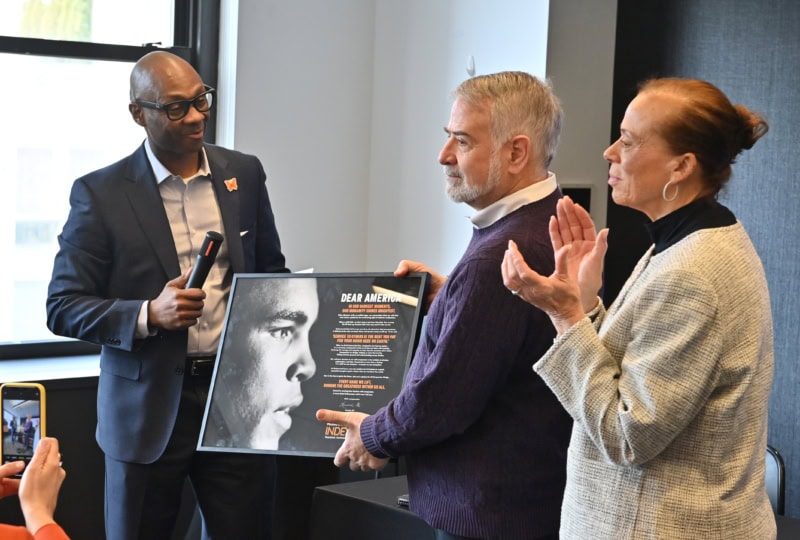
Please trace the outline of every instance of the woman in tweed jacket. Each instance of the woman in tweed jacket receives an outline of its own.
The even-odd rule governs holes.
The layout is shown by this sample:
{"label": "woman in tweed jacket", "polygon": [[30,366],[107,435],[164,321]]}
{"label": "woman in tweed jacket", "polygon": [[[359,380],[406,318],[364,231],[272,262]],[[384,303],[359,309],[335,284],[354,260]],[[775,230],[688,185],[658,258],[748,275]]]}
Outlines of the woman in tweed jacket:
{"label": "woman in tweed jacket", "polygon": [[773,334],[767,284],[761,262],[743,226],[728,209],[717,202],[716,195],[731,176],[731,165],[742,150],[750,148],[768,130],[764,119],[740,105],[734,106],[720,90],[703,80],[657,79],[646,82],[629,106],[621,124],[621,136],[603,154],[610,163],[609,182],[615,203],[642,211],[653,221],[647,227],[653,242],[608,310],[597,300],[608,230],[596,234],[589,214],[567,198],[561,200],[549,227],[556,256],[556,271],[549,278],[532,272],[512,241],[501,266],[505,285],[514,293],[547,312],[559,333],[552,346],[533,366],[575,420],[568,455],[568,479],[561,515],[561,539],[774,539],[775,521],[764,485],[768,403],[773,367]]}

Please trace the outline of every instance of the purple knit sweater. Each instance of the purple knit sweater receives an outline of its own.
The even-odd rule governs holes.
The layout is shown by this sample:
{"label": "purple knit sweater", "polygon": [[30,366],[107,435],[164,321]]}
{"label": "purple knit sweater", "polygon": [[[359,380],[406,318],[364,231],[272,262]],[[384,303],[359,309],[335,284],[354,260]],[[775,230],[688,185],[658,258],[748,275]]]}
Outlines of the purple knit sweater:
{"label": "purple knit sweater", "polygon": [[524,206],[484,229],[476,229],[468,248],[431,305],[424,332],[401,393],[386,406],[364,420],[359,431],[368,451],[379,457],[406,455],[411,509],[433,527],[458,535],[483,539],[528,540],[558,532],[560,508],[565,483],[566,455],[572,421],[531,366],[552,344],[555,332],[546,315],[508,292],[503,285],[500,266],[509,239],[515,240],[529,264],[537,271],[549,276],[554,266],[547,221],[555,213],[557,191],[544,199]]}

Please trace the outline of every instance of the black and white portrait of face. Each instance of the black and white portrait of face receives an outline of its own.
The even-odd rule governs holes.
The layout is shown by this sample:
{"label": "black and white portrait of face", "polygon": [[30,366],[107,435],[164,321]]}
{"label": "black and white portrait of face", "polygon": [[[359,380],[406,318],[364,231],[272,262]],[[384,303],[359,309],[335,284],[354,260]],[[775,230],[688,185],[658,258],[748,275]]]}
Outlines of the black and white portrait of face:
{"label": "black and white portrait of face", "polygon": [[309,332],[318,317],[319,305],[316,278],[293,278],[286,279],[240,280],[236,288],[236,311],[228,322],[212,397],[210,423],[203,439],[208,446],[227,446],[257,450],[277,450],[280,438],[292,427],[291,412],[303,402],[301,383],[312,377],[317,369],[309,344]]}
{"label": "black and white portrait of face", "polygon": [[427,276],[423,274],[400,277],[385,273],[297,273],[235,274],[233,281],[198,447],[207,451],[263,453],[334,457],[345,435],[340,427],[321,423],[315,418],[319,408],[372,413],[400,392],[420,334],[422,317],[422,299],[427,295]]}

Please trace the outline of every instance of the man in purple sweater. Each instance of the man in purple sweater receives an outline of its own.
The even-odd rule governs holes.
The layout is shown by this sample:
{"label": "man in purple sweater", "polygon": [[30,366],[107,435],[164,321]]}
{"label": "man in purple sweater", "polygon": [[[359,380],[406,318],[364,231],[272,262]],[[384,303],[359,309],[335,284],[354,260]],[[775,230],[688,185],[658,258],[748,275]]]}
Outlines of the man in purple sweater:
{"label": "man in purple sweater", "polygon": [[557,538],[571,421],[547,386],[530,366],[551,346],[555,333],[546,315],[509,295],[498,270],[509,239],[513,239],[540,274],[548,275],[555,269],[547,226],[561,194],[554,175],[547,170],[557,148],[562,118],[561,106],[547,84],[524,72],[505,72],[471,78],[456,88],[445,144],[438,158],[446,174],[448,197],[473,207],[474,236],[461,259],[447,278],[414,261],[402,261],[396,273],[402,275],[410,271],[431,271],[434,298],[428,312],[426,327],[400,395],[369,417],[361,413],[319,410],[317,419],[347,427],[347,435],[333,462],[338,466],[348,463],[352,470],[380,470],[391,457],[406,456],[411,509],[435,529],[438,539],[481,539],[524,540]]}

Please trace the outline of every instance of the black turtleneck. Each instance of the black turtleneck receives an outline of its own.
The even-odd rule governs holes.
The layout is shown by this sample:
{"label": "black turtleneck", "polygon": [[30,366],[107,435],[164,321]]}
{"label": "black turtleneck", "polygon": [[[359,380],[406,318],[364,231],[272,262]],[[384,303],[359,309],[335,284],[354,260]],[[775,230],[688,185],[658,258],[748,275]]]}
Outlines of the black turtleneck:
{"label": "black turtleneck", "polygon": [[678,242],[690,234],[702,229],[723,227],[732,225],[736,223],[736,217],[729,209],[722,205],[714,197],[706,197],[696,200],[645,226],[650,237],[655,245],[653,254],[660,253]]}

